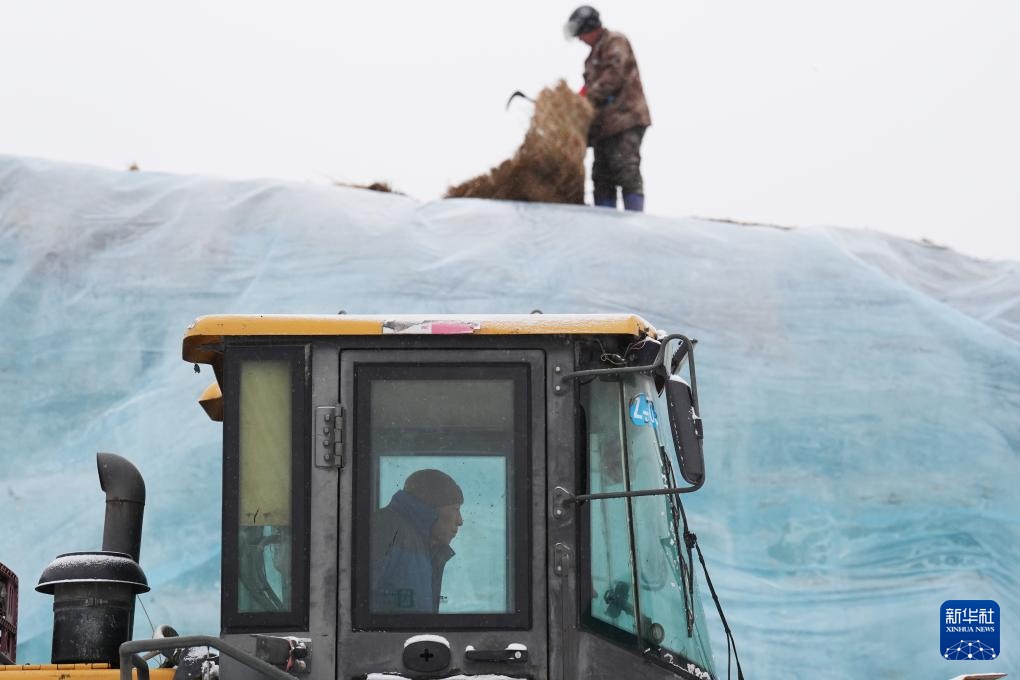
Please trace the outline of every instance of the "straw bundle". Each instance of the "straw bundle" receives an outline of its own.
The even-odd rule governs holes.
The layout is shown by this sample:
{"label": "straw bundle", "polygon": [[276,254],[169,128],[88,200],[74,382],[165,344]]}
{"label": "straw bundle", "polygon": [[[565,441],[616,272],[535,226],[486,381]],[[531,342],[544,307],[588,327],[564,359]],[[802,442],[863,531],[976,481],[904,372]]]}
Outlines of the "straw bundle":
{"label": "straw bundle", "polygon": [[513,156],[485,174],[448,189],[446,198],[467,197],[539,202],[583,204],[585,179],[584,159],[587,146],[587,134],[594,112],[587,100],[574,92],[562,80],[553,88],[543,88],[536,100],[534,113],[523,143]]}

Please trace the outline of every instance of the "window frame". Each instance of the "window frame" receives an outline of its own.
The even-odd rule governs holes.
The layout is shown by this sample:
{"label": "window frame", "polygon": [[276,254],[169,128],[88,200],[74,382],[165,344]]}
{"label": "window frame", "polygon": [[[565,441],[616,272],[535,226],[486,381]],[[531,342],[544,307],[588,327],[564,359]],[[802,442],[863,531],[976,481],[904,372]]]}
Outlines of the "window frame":
{"label": "window frame", "polygon": [[[309,437],[308,405],[311,401],[309,376],[310,352],[308,345],[267,346],[249,345],[231,345],[224,350],[223,497],[221,572],[221,627],[223,633],[241,633],[271,631],[306,631],[309,624],[310,461],[307,452]],[[240,486],[238,482],[240,469],[240,364],[246,361],[275,361],[286,360],[290,366],[292,403],[291,418],[291,599],[289,610],[278,612],[239,612],[238,607]]]}
{"label": "window frame", "polygon": [[[536,368],[533,358],[524,353],[500,352],[498,360],[484,361],[484,352],[463,352],[459,360],[447,361],[437,360],[433,353],[396,359],[386,353],[370,358],[360,353],[352,361],[352,396],[357,407],[353,412],[352,461],[354,485],[352,532],[353,547],[351,601],[352,625],[355,630],[434,631],[492,629],[523,630],[531,629],[532,603],[532,524],[531,495],[533,414],[531,401],[532,375]],[[372,381],[390,377],[402,380],[428,379],[432,380],[511,379],[515,417],[513,425],[513,474],[508,480],[512,496],[511,510],[515,516],[514,531],[508,541],[508,551],[512,551],[510,569],[514,585],[511,611],[504,613],[429,613],[387,614],[372,613],[369,608],[370,561],[368,520],[372,512],[374,469],[370,445],[371,423],[368,387]]]}

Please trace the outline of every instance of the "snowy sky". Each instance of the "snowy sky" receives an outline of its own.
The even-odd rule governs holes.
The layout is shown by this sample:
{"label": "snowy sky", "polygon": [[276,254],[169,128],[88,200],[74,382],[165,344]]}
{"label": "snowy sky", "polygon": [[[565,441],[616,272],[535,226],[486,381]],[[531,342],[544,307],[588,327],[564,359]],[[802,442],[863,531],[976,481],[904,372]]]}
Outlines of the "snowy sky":
{"label": "snowy sky", "polygon": [[[183,2],[7,0],[0,10],[0,152],[124,168],[136,161],[142,169],[239,177],[275,177],[315,183],[385,181],[422,200],[438,198],[448,185],[481,173],[511,154],[521,139],[531,110],[520,99],[505,112],[506,97],[517,88],[532,93],[562,77],[577,88],[587,46],[562,39],[562,25],[576,4],[575,0],[330,2]],[[673,2],[604,1],[596,4],[607,26],[627,33],[635,48],[654,120],[643,149],[648,211],[664,215],[717,217],[779,224],[866,227],[944,244],[971,255],[1020,261],[1020,3],[1015,0],[683,0]]]}

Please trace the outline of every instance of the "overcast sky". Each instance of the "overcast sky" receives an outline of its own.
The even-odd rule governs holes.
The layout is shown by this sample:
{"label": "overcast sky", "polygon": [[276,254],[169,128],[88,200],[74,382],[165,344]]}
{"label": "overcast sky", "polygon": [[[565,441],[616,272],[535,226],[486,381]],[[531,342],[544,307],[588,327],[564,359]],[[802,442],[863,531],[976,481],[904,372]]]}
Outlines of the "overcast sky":
{"label": "overcast sky", "polygon": [[[144,170],[237,177],[274,177],[314,183],[385,181],[423,201],[438,198],[448,185],[476,175],[510,155],[521,140],[531,109],[520,100],[504,112],[508,94],[518,89],[533,93],[563,77],[576,89],[588,47],[562,38],[562,25],[577,3],[558,0],[390,2],[141,2],[9,0],[0,5],[0,152],[124,168],[135,161]],[[971,255],[1020,261],[1020,3],[1016,0],[687,0],[648,2],[614,0],[597,3],[607,26],[627,33],[635,48],[654,120],[643,147],[647,211],[665,215],[714,217],[797,226],[828,225],[869,228],[944,244]]]}

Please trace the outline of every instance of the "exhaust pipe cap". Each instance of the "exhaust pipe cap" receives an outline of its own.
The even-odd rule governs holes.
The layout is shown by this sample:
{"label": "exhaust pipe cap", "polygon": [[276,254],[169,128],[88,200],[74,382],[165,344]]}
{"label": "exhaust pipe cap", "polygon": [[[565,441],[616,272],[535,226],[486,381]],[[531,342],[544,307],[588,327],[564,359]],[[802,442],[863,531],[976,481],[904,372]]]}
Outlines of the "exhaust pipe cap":
{"label": "exhaust pipe cap", "polygon": [[60,555],[44,569],[35,590],[41,593],[54,594],[56,585],[76,583],[117,584],[129,586],[134,594],[143,593],[150,590],[142,568],[128,554],[108,551],[94,551],[92,552],[73,552]]}

